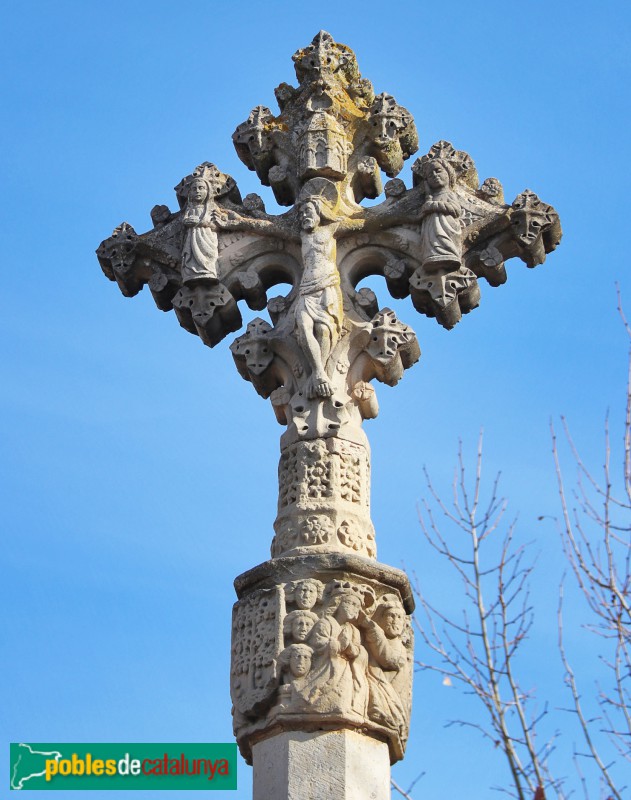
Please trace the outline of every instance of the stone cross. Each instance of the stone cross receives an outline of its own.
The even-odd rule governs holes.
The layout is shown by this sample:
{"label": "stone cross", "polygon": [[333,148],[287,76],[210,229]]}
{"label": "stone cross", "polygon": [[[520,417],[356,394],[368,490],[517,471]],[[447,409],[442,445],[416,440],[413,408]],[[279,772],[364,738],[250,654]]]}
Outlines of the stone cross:
{"label": "stone cross", "polygon": [[[271,323],[256,317],[230,346],[238,372],[266,399],[282,427],[278,507],[270,560],[235,579],[238,600],[233,611],[231,683],[235,734],[243,757],[255,766],[254,797],[267,800],[295,797],[332,800],[389,797],[389,765],[403,757],[409,727],[412,675],[412,594],[405,573],[378,563],[369,494],[370,454],[361,421],[378,416],[378,403],[372,380],[394,386],[421,355],[415,333],[389,308],[379,308],[374,292],[356,286],[368,275],[382,275],[393,299],[410,296],[416,310],[450,329],[480,303],[480,278],[495,287],[506,282],[505,260],[515,256],[534,268],[561,242],[558,213],[527,189],[507,205],[498,178],[480,181],[471,157],[442,140],[412,164],[413,187],[395,177],[419,146],[413,116],[388,93],[375,94],[371,82],[361,76],[353,51],[322,32],[293,56],[298,86],[282,83],[275,92],[280,114],[258,105],[232,135],[237,154],[288,212],[270,215],[258,194],[241,195],[234,179],[209,162],[204,162],[175,186],[178,210],[158,205],[150,212],[154,228],[140,236],[125,222],[96,251],[104,273],[130,298],[147,285],[161,311],[173,310],[181,326],[211,347],[242,327],[239,300],[256,310],[267,309]],[[292,285],[288,295],[269,297],[268,291],[278,283]],[[367,209],[360,202],[384,194],[384,201]]]}

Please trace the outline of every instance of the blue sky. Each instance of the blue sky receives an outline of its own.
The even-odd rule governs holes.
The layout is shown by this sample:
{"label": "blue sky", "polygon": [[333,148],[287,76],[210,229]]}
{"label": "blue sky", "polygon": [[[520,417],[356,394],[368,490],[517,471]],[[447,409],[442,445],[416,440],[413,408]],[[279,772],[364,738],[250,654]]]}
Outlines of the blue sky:
{"label": "blue sky", "polygon": [[[172,187],[204,159],[235,177],[243,195],[259,190],[272,208],[271,195],[235,156],[230,134],[256,104],[274,107],[274,87],[294,80],[291,55],[323,28],[356,51],[361,73],[407,108],[417,121],[421,153],[443,138],[474,158],[481,178],[498,176],[509,199],[528,187],[559,210],[565,233],[561,247],[534,271],[510,261],[508,284],[495,290],[483,283],[481,306],[449,333],[397,300],[398,314],[416,331],[424,356],[395,389],[379,387],[380,417],[365,426],[373,448],[373,511],[380,561],[417,571],[436,598],[445,580],[421,541],[416,508],[423,494],[422,465],[447,490],[460,437],[472,458],[479,429],[485,428],[485,474],[503,473],[502,487],[519,519],[518,536],[541,554],[536,588],[540,609],[524,666],[527,681],[555,706],[562,705],[553,613],[563,565],[553,524],[536,517],[559,514],[547,422],[565,413],[585,460],[597,469],[603,461],[603,419],[610,408],[615,448],[621,435],[628,344],[616,311],[615,281],[631,314],[628,256],[629,6],[625,3],[396,3],[173,3],[158,0],[132,3],[29,2],[4,8],[5,38],[0,56],[3,120],[0,130],[4,304],[0,313],[3,543],[1,554],[2,741],[229,741],[232,735],[228,687],[230,615],[233,577],[268,557],[275,511],[279,428],[269,407],[237,374],[226,341],[211,352],[155,307],[147,291],[129,301],[102,274],[93,251],[121,220],[146,231],[153,204],[176,204]],[[448,719],[468,713],[471,701],[427,672],[416,676],[412,735],[407,758],[394,774],[402,785],[426,770],[414,796],[487,798],[490,786],[509,780],[498,753],[488,752],[473,732],[443,727]],[[579,630],[570,643],[591,678],[595,652]],[[250,770],[241,763],[239,798],[251,797]],[[557,753],[564,772],[570,772],[571,732]],[[393,304],[382,283],[375,285],[381,305]],[[412,185],[408,162],[400,177]]]}

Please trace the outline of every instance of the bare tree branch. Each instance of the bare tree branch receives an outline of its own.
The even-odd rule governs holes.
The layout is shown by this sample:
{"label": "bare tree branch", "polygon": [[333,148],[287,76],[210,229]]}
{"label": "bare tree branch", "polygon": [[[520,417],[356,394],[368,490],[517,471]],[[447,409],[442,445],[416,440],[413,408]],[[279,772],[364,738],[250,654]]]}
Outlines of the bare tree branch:
{"label": "bare tree branch", "polygon": [[[474,473],[470,488],[461,442],[452,490],[452,507],[447,506],[425,471],[427,487],[431,499],[424,502],[419,512],[423,534],[431,548],[446,561],[462,585],[466,604],[462,621],[430,602],[416,580],[419,608],[416,623],[429,657],[417,664],[422,669],[429,669],[460,685],[478,698],[486,714],[486,724],[469,720],[455,720],[450,723],[475,729],[504,754],[512,783],[511,795],[521,800],[531,799],[539,787],[548,786],[557,789],[557,797],[562,797],[560,783],[551,778],[545,763],[553,743],[536,746],[535,726],[547,713],[547,709],[536,717],[528,712],[528,705],[533,695],[521,688],[514,666],[519,648],[528,635],[532,622],[528,585],[532,567],[525,559],[525,548],[514,546],[514,523],[505,523],[506,500],[499,496],[499,475],[492,481],[488,502],[483,503],[482,460],[482,433],[478,442]],[[449,530],[440,530],[436,510]]]}
{"label": "bare tree branch", "polygon": [[[588,717],[584,710],[577,679],[564,643],[562,607],[563,591],[561,587],[558,615],[559,648],[573,707],[587,752],[575,754],[575,762],[578,768],[580,757],[586,757],[596,764],[609,797],[620,800],[626,787],[617,784],[614,774],[617,770],[616,757],[631,762],[631,437],[631,347],[628,363],[623,442],[622,481],[624,500],[615,496],[609,418],[605,422],[605,449],[602,481],[597,480],[581,458],[564,419],[563,429],[578,476],[573,496],[575,505],[571,507],[565,488],[558,442],[551,424],[552,446],[562,517],[559,529],[565,555],[591,618],[584,621],[582,628],[601,639],[600,660],[608,677],[608,688],[599,688],[596,694],[597,717]],[[619,288],[617,287],[619,313],[631,344],[631,328],[623,312]],[[579,767],[579,775],[585,796],[589,797],[586,778]],[[609,752],[613,753],[614,759],[609,761]]]}

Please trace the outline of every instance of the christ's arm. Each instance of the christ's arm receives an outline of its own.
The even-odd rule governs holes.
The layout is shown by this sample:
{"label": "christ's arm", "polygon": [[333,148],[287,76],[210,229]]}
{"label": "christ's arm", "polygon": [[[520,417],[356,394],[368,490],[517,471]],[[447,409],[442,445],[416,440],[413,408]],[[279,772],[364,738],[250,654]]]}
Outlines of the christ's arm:
{"label": "christ's arm", "polygon": [[279,226],[278,223],[272,220],[247,217],[230,210],[216,213],[212,216],[218,229],[225,230],[235,230],[256,232],[261,235],[285,239],[290,238],[297,240],[297,237],[291,235],[286,227]]}
{"label": "christ's arm", "polygon": [[392,211],[385,213],[378,210],[366,209],[361,216],[344,218],[339,221],[336,232],[336,236],[344,235],[349,233],[362,231],[371,232],[378,231],[404,224],[419,223],[418,211],[411,213],[392,213]]}

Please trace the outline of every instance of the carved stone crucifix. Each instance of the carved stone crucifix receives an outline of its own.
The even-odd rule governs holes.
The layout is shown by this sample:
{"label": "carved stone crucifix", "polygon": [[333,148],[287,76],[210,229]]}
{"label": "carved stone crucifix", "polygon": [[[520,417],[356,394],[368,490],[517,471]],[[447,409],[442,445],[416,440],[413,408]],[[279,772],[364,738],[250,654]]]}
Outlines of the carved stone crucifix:
{"label": "carved stone crucifix", "polygon": [[[375,94],[371,83],[360,75],[354,53],[323,31],[293,57],[299,87],[282,84],[276,89],[279,116],[259,105],[232,135],[238,156],[290,211],[280,215],[268,214],[258,194],[242,198],[233,178],[204,162],[175,187],[179,211],[156,205],[151,214],[154,228],[140,236],[125,222],[96,250],[102,270],[129,297],[148,286],[160,310],[174,310],[180,325],[211,347],[241,327],[240,300],[255,310],[267,309],[271,323],[257,317],[230,346],[238,371],[271,405],[282,426],[278,511],[270,561],[239,577],[233,624],[232,687],[235,731],[243,755],[256,763],[256,746],[290,731],[355,731],[385,744],[391,761],[402,757],[409,723],[411,674],[411,630],[405,614],[414,608],[407,578],[397,570],[378,564],[369,504],[369,447],[361,422],[379,413],[372,379],[394,386],[421,355],[415,334],[390,308],[379,308],[374,292],[357,286],[368,275],[382,275],[393,299],[410,295],[415,309],[449,329],[480,303],[480,278],[497,287],[507,279],[504,261],[515,256],[533,268],[561,241],[558,213],[527,189],[508,205],[496,177],[480,182],[472,158],[442,140],[414,163],[412,188],[395,177],[419,145],[414,119],[390,94]],[[313,602],[301,601],[297,586],[311,582]],[[268,290],[280,283],[292,285],[287,295],[268,297]],[[385,189],[385,201],[368,209],[359,203],[379,197]],[[391,179],[382,188],[381,171]]]}

